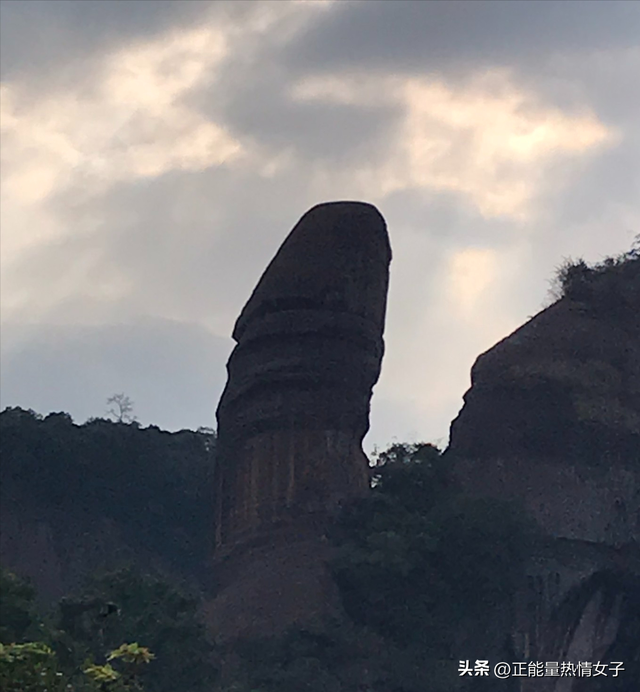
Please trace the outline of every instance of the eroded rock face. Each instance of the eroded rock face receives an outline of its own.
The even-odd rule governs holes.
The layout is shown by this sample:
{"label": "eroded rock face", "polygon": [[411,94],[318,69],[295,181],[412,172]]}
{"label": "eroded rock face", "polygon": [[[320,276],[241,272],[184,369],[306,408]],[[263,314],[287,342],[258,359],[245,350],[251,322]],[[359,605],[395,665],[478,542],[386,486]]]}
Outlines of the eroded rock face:
{"label": "eroded rock face", "polygon": [[365,492],[368,486],[368,466],[360,444],[369,427],[369,407],[373,384],[378,380],[383,352],[383,331],[391,254],[385,223],[379,212],[368,203],[338,202],[318,205],[306,213],[291,232],[264,273],[235,325],[233,336],[237,343],[228,363],[228,381],[217,410],[221,461],[217,478],[217,547],[224,548],[269,530],[273,524],[329,509],[344,497]]}
{"label": "eroded rock face", "polygon": [[616,315],[596,312],[586,303],[563,299],[539,314],[477,359],[472,369],[472,386],[465,395],[463,408],[452,424],[449,453],[477,459],[537,455],[567,459],[640,459],[640,304]]}
{"label": "eroded rock face", "polygon": [[233,336],[237,344],[228,362],[228,382],[217,409],[219,458],[216,476],[216,529],[218,596],[211,609],[211,622],[222,637],[276,630],[310,613],[322,610],[333,589],[323,564],[327,550],[323,529],[343,501],[368,492],[370,471],[361,444],[369,426],[370,399],[381,368],[390,250],[385,221],[373,205],[356,202],[337,202],[319,205],[307,212],[293,229],[262,276],[236,323]]}
{"label": "eroded rock face", "polygon": [[[623,602],[638,605],[637,586],[640,575],[640,270],[636,259],[613,281],[604,276],[597,285],[581,287],[540,313],[477,359],[472,370],[472,386],[465,395],[463,408],[453,423],[447,452],[463,488],[471,494],[510,501],[536,521],[540,533],[528,561],[528,577],[517,595],[513,636],[518,655],[530,660],[607,661],[607,649],[616,637],[626,642]],[[578,689],[570,679],[545,683],[540,689],[566,692]]]}

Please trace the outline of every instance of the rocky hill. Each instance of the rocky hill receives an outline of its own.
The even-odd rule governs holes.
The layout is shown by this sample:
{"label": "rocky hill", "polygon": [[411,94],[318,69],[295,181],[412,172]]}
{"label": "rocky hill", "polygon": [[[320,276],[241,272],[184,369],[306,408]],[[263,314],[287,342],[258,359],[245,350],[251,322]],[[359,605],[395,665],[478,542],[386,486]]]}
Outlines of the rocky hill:
{"label": "rocky hill", "polygon": [[[512,501],[536,521],[542,536],[529,557],[528,582],[522,585],[516,606],[515,636],[521,655],[529,659],[604,660],[631,620],[640,622],[640,256],[634,251],[591,268],[582,262],[566,265],[560,273],[562,297],[477,359],[471,373],[472,386],[464,397],[464,405],[451,427],[450,444],[446,454],[468,494]],[[534,689],[575,690],[570,680]],[[640,660],[640,643],[636,642],[626,655]]]}
{"label": "rocky hill", "polygon": [[636,465],[640,458],[640,261],[633,254],[624,262],[592,275],[587,270],[570,284],[567,294],[479,357],[472,368],[470,389],[464,397],[465,405],[451,427],[450,451],[458,455],[477,458],[539,455],[598,463],[603,459]]}

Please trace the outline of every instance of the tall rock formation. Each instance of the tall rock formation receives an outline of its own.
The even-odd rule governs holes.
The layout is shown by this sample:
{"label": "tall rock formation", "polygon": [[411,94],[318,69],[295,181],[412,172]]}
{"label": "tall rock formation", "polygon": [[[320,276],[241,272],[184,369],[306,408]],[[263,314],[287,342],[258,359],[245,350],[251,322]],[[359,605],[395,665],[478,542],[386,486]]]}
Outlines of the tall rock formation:
{"label": "tall rock formation", "polygon": [[[513,501],[536,520],[542,535],[529,561],[528,580],[520,592],[516,606],[515,639],[521,660],[556,661],[602,661],[626,619],[640,618],[640,258],[632,253],[625,263],[603,265],[601,271],[586,272],[565,296],[478,358],[472,368],[472,384],[460,414],[452,424],[448,456],[469,493]],[[573,680],[531,680],[531,690],[556,692],[581,689]],[[636,663],[640,662],[640,642],[637,642]]]}
{"label": "tall rock formation", "polygon": [[384,219],[372,205],[354,202],[337,202],[318,205],[302,216],[267,268],[236,323],[233,336],[237,344],[228,362],[228,382],[217,409],[219,458],[216,474],[216,572],[218,595],[210,607],[211,624],[221,639],[281,630],[293,622],[309,619],[335,606],[335,594],[325,566],[328,547],[323,538],[324,529],[343,501],[366,493],[369,487],[368,463],[361,444],[369,426],[369,407],[372,389],[379,375],[383,353],[383,332],[391,253]]}

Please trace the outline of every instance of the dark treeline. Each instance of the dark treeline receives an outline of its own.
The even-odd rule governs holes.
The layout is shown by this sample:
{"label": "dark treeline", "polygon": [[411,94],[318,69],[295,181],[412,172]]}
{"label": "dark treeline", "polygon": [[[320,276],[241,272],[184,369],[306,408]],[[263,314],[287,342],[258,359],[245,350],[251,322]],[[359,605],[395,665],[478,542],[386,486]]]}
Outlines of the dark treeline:
{"label": "dark treeline", "polygon": [[[218,648],[209,639],[202,621],[202,593],[188,593],[170,579],[147,575],[144,564],[88,576],[85,583],[47,610],[37,605],[34,588],[4,571],[0,607],[0,681],[10,692],[127,692],[134,689],[155,692],[476,692],[493,689],[494,679],[460,677],[457,664],[464,659],[514,660],[510,608],[533,543],[537,540],[536,529],[517,508],[502,502],[469,498],[459,489],[447,459],[430,444],[396,444],[376,456],[371,496],[347,507],[329,537],[337,548],[332,568],[348,618],[341,621],[319,623],[318,629],[292,630],[284,636],[236,643],[231,651]],[[53,512],[91,512],[112,517],[135,542],[157,551],[167,559],[203,567],[210,553],[213,524],[210,489],[215,440],[210,432],[167,433],[130,424],[94,421],[78,426],[62,413],[42,418],[31,412],[10,408],[1,415],[3,455],[3,499],[15,502],[17,495]],[[112,675],[106,655],[124,644],[145,647],[155,655],[138,678],[88,679],[87,675]],[[232,679],[221,679],[218,672],[231,655],[235,663]],[[48,675],[67,686],[41,685]],[[187,537],[181,545],[166,538],[180,533]],[[47,650],[18,648],[46,645]],[[633,636],[634,620],[625,631]]]}
{"label": "dark treeline", "polygon": [[[94,690],[80,675],[88,659],[97,663],[120,644],[135,642],[150,649],[157,656],[142,679],[147,692],[218,690],[225,692],[357,692],[364,679],[372,692],[423,692],[425,676],[431,680],[430,690],[466,690],[469,685],[456,674],[461,651],[487,652],[485,618],[503,629],[506,606],[520,576],[530,528],[508,505],[468,499],[461,494],[440,451],[430,444],[395,445],[377,456],[372,496],[348,507],[330,537],[338,549],[332,567],[349,621],[322,624],[317,631],[293,630],[285,636],[238,644],[232,655],[238,660],[235,680],[216,681],[217,660],[230,654],[213,647],[200,620],[202,594],[186,595],[170,578],[145,575],[145,563],[125,570],[107,555],[115,570],[93,576],[47,611],[35,605],[35,590],[5,572],[2,597],[3,623],[0,635],[3,644],[41,642],[52,648],[50,665],[78,691]],[[212,550],[213,518],[211,491],[216,438],[210,431],[166,433],[157,428],[95,420],[76,426],[66,413],[42,417],[30,411],[7,409],[0,416],[3,455],[2,502],[37,505],[39,515],[55,523],[57,515],[108,517],[119,525],[123,536],[173,564],[204,572]]]}
{"label": "dark treeline", "polygon": [[0,501],[5,508],[15,505],[36,508],[39,516],[56,523],[73,523],[74,517],[85,524],[105,518],[113,521],[134,550],[140,547],[158,554],[163,561],[195,576],[200,575],[210,554],[213,517],[211,495],[216,435],[208,430],[168,433],[155,426],[143,428],[135,424],[94,418],[78,426],[67,413],[52,413],[43,417],[34,412],[16,408],[7,408],[0,415],[0,439],[2,447],[2,463],[0,471]]}

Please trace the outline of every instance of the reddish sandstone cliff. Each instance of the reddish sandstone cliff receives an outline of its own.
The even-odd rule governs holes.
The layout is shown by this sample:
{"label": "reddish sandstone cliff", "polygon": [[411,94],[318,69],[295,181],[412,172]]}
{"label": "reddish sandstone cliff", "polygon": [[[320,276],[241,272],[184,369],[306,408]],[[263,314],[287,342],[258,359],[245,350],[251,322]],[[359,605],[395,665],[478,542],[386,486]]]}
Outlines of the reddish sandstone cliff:
{"label": "reddish sandstone cliff", "polygon": [[369,402],[380,371],[389,265],[391,254],[384,220],[374,206],[350,201],[318,205],[302,217],[269,265],[237,321],[233,335],[237,343],[228,363],[229,379],[218,408],[219,459],[216,471],[217,551],[217,577],[220,594],[211,608],[214,629],[222,636],[276,631],[295,621],[333,609],[333,588],[324,566],[327,550],[323,529],[344,500],[367,493],[369,486],[368,464],[361,445],[369,426]]}

